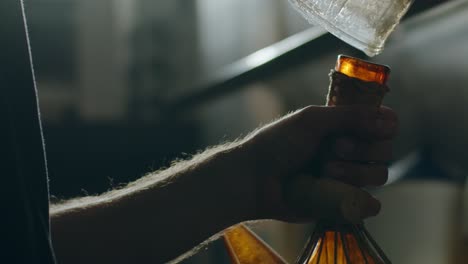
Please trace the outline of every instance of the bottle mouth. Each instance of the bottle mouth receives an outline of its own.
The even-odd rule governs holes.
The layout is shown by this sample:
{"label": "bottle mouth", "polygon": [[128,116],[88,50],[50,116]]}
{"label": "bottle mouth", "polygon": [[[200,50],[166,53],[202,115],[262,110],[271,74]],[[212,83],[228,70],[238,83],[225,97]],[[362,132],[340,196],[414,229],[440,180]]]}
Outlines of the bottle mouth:
{"label": "bottle mouth", "polygon": [[388,66],[374,63],[360,59],[344,55],[339,55],[335,68],[335,70],[344,74],[350,77],[359,79],[363,81],[370,82],[375,82],[384,85],[387,81],[390,74],[390,69]]}

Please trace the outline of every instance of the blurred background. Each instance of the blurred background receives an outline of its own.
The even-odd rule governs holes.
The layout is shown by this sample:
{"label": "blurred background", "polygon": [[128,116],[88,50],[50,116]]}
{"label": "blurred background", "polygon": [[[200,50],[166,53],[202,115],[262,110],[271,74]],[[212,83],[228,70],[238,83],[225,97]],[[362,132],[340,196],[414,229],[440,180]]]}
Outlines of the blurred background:
{"label": "blurred background", "polygon": [[[323,104],[328,86],[328,73],[340,53],[362,57],[366,56],[321,30],[310,25],[283,0],[173,0],[169,1],[139,0],[26,0],[26,5],[48,157],[51,193],[56,200],[99,193],[136,179],[149,172],[168,166],[173,159],[186,157],[208,146],[237,138],[283,114],[310,104]],[[375,60],[392,66],[391,91],[385,102],[400,113],[401,131],[395,146],[395,161],[392,166],[389,185],[373,192],[383,200],[384,208],[380,216],[368,222],[369,228],[394,263],[463,263],[467,234],[464,182],[468,164],[465,148],[468,144],[467,110],[464,105],[468,98],[468,1],[425,0],[415,2],[406,19],[390,39],[387,49]],[[254,229],[291,263],[298,255],[313,225],[293,225],[269,221],[254,225]],[[216,242],[183,263],[229,263],[221,242]]]}

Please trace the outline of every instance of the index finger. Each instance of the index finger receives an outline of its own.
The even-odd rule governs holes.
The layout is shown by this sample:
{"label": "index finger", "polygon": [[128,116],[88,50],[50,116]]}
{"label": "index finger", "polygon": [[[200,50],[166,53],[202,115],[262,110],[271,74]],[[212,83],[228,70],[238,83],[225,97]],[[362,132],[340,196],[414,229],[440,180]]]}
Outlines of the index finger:
{"label": "index finger", "polygon": [[351,134],[359,138],[369,140],[378,140],[391,139],[397,134],[398,128],[398,118],[395,112],[391,109],[387,107],[379,107],[357,106],[347,106],[319,107],[313,106],[305,108],[300,113],[303,117],[306,129],[317,131],[318,128],[323,134],[333,134],[337,135],[344,134]]}

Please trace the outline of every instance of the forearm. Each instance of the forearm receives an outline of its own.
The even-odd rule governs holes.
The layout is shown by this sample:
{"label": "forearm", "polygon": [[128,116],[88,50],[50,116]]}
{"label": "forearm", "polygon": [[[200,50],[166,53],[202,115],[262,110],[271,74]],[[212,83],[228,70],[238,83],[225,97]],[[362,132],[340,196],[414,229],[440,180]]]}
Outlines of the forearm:
{"label": "forearm", "polygon": [[[241,145],[219,147],[207,153],[197,156],[191,161],[182,162],[165,171],[150,175],[120,190],[113,191],[98,197],[84,198],[53,207],[51,214],[52,236],[58,260],[64,263],[74,262],[85,263],[100,262],[135,263],[151,261],[159,263],[172,259],[192,248],[222,230],[236,223],[248,219],[254,209],[249,204],[253,190],[242,189],[243,184],[235,182],[239,179],[241,159],[247,155],[238,156],[236,149]],[[233,179],[232,183],[225,179]]]}
{"label": "forearm", "polygon": [[[386,140],[392,138],[397,130],[397,120],[394,112],[385,108],[339,107],[318,107],[310,106],[282,118],[253,133],[242,142],[216,148],[194,157],[191,161],[181,162],[167,170],[148,176],[120,190],[113,191],[101,196],[86,198],[69,202],[52,208],[52,238],[59,261],[66,263],[161,263],[173,259],[231,225],[245,220],[271,218],[292,221],[323,218],[335,218],[356,221],[378,213],[380,205],[371,195],[355,186],[379,185],[386,181],[387,167],[373,163],[377,161],[387,162],[391,149]],[[344,135],[335,141],[330,149],[341,160],[321,164],[324,170],[310,171],[312,162],[320,162],[322,143],[328,143],[329,135]],[[374,139],[374,144],[358,139]]]}

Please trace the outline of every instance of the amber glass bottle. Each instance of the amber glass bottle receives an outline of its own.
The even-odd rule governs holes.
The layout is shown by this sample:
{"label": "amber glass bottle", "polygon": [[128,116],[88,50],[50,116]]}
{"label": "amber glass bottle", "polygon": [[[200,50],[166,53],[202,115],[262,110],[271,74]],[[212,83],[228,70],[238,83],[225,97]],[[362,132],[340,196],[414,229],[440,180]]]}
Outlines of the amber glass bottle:
{"label": "amber glass bottle", "polygon": [[[335,222],[328,220],[321,220],[318,223],[305,248],[304,252],[297,261],[298,264],[386,264],[391,263],[365,228],[362,223],[358,224]],[[386,66],[368,62],[355,58],[339,55],[335,68],[330,74],[331,80],[329,92],[327,99],[327,106],[344,105],[369,105],[379,107],[385,94],[388,90],[386,83],[391,70]]]}
{"label": "amber glass bottle", "polygon": [[224,239],[232,264],[286,264],[287,262],[261,239],[251,230],[247,226],[240,224],[233,228],[228,230],[224,234]]}

